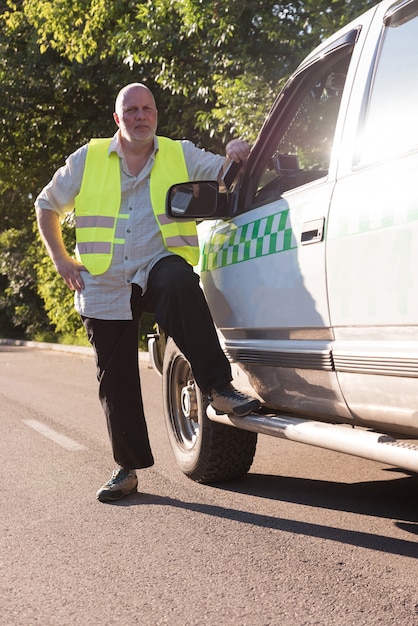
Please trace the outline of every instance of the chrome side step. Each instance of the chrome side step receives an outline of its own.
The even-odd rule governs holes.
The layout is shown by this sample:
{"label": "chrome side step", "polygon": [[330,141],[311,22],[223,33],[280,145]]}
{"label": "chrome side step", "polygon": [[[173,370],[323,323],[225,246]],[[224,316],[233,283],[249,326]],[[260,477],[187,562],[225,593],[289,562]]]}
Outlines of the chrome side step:
{"label": "chrome side step", "polygon": [[387,464],[418,473],[418,445],[398,440],[389,435],[367,430],[361,427],[353,427],[349,425],[333,424],[298,418],[288,415],[274,415],[251,414],[243,418],[223,414],[219,416],[210,404],[207,409],[207,416],[213,421],[242,429],[282,438],[368,459]]}

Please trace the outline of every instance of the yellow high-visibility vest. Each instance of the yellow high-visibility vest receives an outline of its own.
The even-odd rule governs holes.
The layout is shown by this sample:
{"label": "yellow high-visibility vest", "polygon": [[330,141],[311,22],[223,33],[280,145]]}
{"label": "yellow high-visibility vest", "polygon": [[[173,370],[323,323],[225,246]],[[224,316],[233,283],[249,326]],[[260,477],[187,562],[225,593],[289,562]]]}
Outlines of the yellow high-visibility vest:
{"label": "yellow high-visibility vest", "polygon": [[[121,184],[119,156],[114,152],[108,153],[111,137],[102,139],[92,139],[89,143],[81,187],[75,201],[77,256],[91,274],[97,275],[103,273],[109,268],[113,254],[114,243],[124,243],[124,240],[115,239],[116,226],[121,202]],[[158,148],[150,178],[150,194],[153,211],[167,249],[181,256],[192,265],[197,265],[199,258],[199,247],[195,222],[176,222],[166,217],[165,212],[166,193],[171,185],[187,181],[189,177],[181,143],[164,137],[158,137]]]}

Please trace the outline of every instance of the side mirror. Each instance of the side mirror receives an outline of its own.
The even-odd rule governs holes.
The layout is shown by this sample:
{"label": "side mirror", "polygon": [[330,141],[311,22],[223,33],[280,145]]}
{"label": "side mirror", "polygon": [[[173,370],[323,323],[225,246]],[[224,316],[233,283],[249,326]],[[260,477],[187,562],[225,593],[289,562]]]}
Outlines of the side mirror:
{"label": "side mirror", "polygon": [[170,218],[177,221],[186,220],[191,221],[205,219],[215,219],[219,217],[226,217],[228,213],[227,201],[226,194],[219,194],[219,186],[217,181],[197,181],[177,184],[170,187],[167,194],[166,205],[166,215]]}

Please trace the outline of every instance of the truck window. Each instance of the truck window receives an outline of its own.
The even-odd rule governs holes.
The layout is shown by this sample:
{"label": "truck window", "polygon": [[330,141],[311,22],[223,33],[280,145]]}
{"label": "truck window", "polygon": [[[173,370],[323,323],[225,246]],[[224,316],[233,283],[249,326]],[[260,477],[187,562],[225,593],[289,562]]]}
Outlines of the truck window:
{"label": "truck window", "polygon": [[[277,199],[285,192],[320,178],[327,177],[334,135],[351,53],[351,49],[344,54],[338,53],[321,66],[323,71],[318,74],[318,67],[310,68],[302,79],[303,89],[298,84],[294,88],[298,95],[291,106],[290,115],[279,121],[276,132],[276,141],[271,148],[266,151],[264,164],[254,201],[255,206]],[[280,116],[280,107],[277,114]]]}
{"label": "truck window", "polygon": [[418,146],[418,56],[417,52],[418,30],[417,2],[411,2],[404,5],[402,11],[396,12],[385,20],[386,25],[383,30],[365,109],[364,125],[359,135],[356,154],[356,164],[362,165],[390,158]]}

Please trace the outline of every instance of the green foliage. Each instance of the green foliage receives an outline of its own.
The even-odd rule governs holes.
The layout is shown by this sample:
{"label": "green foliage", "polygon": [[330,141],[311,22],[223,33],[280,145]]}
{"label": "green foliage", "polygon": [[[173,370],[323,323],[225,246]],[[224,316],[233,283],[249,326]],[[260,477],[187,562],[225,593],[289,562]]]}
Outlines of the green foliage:
{"label": "green foliage", "polygon": [[45,314],[42,301],[37,293],[35,265],[39,247],[34,244],[33,230],[26,228],[21,229],[10,229],[0,233],[0,283],[3,287],[0,293],[0,304],[1,320],[0,332],[3,336],[6,330],[14,336],[25,337],[31,337],[34,333],[49,328],[48,320]]}
{"label": "green foliage", "polygon": [[[268,106],[272,101],[280,80],[288,75],[311,49],[338,27],[346,23],[371,4],[370,0],[312,0],[280,3],[270,0],[155,0],[132,1],[122,0],[107,3],[103,0],[23,0],[23,10],[28,20],[36,29],[41,50],[55,50],[71,61],[88,62],[98,55],[102,59],[116,58],[149,79],[150,84],[159,87],[165,113],[163,125],[171,136],[182,136],[186,131],[189,138],[202,140],[208,148],[217,148],[238,132],[253,141]],[[180,114],[183,128],[177,127]]]}

